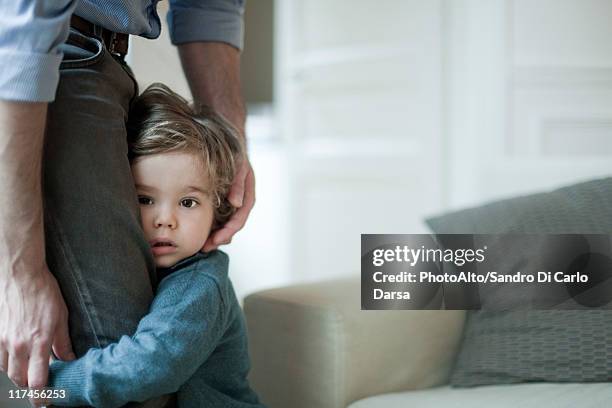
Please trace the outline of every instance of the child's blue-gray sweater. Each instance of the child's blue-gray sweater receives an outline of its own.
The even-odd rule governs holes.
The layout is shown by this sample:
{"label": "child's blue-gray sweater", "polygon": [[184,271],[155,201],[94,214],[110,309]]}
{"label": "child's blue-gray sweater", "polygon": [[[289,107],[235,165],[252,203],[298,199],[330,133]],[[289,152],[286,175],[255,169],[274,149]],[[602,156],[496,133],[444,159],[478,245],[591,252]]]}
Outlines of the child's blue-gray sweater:
{"label": "child's blue-gray sweater", "polygon": [[249,365],[246,331],[243,317],[228,275],[228,256],[220,251],[215,251],[207,255],[200,253],[181,261],[163,272],[168,273],[161,281],[148,313],[140,322],[134,335],[123,335],[119,341],[102,348],[91,348],[85,355],[74,361],[55,361],[50,365],[48,386],[67,390],[67,400],[53,400],[54,405],[80,406],[87,405],[102,408],[122,406],[130,401],[144,401],[152,397],[177,392],[177,401],[180,408],[201,407],[247,408],[262,407],[247,380]]}

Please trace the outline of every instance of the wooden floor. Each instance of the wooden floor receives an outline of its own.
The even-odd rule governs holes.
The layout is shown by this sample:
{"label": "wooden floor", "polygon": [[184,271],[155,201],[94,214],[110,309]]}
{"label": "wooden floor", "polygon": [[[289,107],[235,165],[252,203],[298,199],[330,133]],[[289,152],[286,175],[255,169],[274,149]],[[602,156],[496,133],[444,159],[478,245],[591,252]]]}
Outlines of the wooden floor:
{"label": "wooden floor", "polygon": [[0,407],[5,408],[18,408],[31,407],[27,399],[23,400],[17,400],[9,398],[9,390],[12,389],[14,390],[17,389],[14,385],[8,378],[5,373],[1,372],[0,375]]}

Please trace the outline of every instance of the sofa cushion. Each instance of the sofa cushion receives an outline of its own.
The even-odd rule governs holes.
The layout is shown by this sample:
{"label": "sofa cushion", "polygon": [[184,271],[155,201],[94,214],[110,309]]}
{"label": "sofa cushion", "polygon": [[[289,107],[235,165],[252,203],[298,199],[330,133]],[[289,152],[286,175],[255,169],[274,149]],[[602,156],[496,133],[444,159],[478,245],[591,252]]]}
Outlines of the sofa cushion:
{"label": "sofa cushion", "polygon": [[[603,382],[612,380],[612,310],[585,309],[586,310],[516,310],[502,311],[482,310],[469,312],[459,354],[453,369],[450,382],[455,386],[469,386],[493,384],[505,384],[532,381],[565,382]],[[571,233],[612,234],[612,177],[566,187],[555,191],[505,200],[427,220],[434,233],[477,233],[486,234],[509,233]],[[506,265],[517,265],[526,250],[517,242],[517,248],[506,248],[507,258],[502,261]],[[496,300],[486,298],[487,292],[481,293],[483,305]]]}
{"label": "sofa cushion", "polygon": [[432,388],[423,390],[384,394],[367,398],[353,403],[347,408],[404,408],[408,407],[423,408],[463,408],[467,407],[524,408],[597,408],[609,406],[612,399],[612,384],[606,383],[576,384],[549,384],[524,384],[487,386],[472,388],[455,388],[448,386]]}

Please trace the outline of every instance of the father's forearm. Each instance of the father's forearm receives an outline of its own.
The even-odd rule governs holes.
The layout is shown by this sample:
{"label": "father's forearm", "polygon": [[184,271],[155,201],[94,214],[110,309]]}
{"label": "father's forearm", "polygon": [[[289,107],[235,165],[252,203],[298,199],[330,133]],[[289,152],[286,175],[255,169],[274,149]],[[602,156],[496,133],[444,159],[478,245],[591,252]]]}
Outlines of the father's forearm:
{"label": "father's forearm", "polygon": [[47,107],[47,103],[39,103],[0,101],[0,259],[10,268],[0,268],[0,273],[18,274],[27,273],[39,273],[42,269],[37,267],[44,262],[44,235],[41,184],[41,165]]}
{"label": "father's forearm", "polygon": [[219,42],[193,42],[184,44],[178,46],[179,53],[185,74],[187,78],[193,96],[197,103],[206,104],[227,118],[239,131],[244,136],[245,119],[246,113],[240,87],[240,51],[232,46]]}

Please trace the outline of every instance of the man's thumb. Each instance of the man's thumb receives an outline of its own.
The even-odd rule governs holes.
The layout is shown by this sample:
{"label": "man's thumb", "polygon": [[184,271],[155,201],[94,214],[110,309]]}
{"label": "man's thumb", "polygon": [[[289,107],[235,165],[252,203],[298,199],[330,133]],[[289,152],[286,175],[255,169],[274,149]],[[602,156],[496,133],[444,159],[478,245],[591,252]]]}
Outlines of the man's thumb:
{"label": "man's thumb", "polygon": [[77,359],[72,349],[71,341],[69,335],[68,328],[67,324],[60,324],[55,334],[54,341],[52,347],[53,351],[58,358],[65,361]]}

